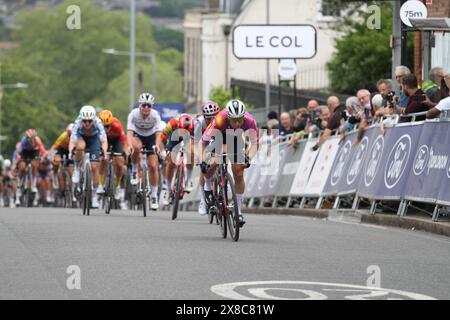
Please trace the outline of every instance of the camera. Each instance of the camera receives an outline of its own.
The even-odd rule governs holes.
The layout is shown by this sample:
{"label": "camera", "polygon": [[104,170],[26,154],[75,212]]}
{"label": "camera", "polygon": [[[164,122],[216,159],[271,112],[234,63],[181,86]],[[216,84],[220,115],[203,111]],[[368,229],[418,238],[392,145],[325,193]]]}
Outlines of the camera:
{"label": "camera", "polygon": [[386,100],[390,103],[394,102],[393,101],[394,95],[395,97],[395,92],[391,91],[392,92],[389,92],[386,98]]}

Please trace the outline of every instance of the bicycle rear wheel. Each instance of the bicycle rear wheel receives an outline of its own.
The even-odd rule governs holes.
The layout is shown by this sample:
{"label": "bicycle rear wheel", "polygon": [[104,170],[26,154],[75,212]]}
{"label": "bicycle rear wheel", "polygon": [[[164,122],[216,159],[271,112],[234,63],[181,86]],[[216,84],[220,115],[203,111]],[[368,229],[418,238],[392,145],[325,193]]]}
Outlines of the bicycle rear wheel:
{"label": "bicycle rear wheel", "polygon": [[224,204],[224,208],[227,212],[225,216],[226,216],[229,232],[231,237],[234,241],[238,241],[239,237],[239,232],[240,228],[239,221],[239,211],[237,203],[237,198],[235,190],[234,181],[230,174],[227,173],[225,181],[225,191],[224,195],[225,199]]}
{"label": "bicycle rear wheel", "polygon": [[90,165],[86,165],[84,175],[85,175],[84,184],[84,198],[83,209],[83,213],[85,212],[88,216],[90,215],[90,211],[92,192],[92,184],[91,169]]}
{"label": "bicycle rear wheel", "polygon": [[141,175],[142,175],[141,180],[142,181],[141,188],[142,195],[141,196],[142,208],[143,212],[143,216],[146,217],[147,211],[147,189],[148,184],[147,180],[148,174],[147,168],[144,167],[142,170]]}
{"label": "bicycle rear wheel", "polygon": [[70,177],[66,170],[63,175],[64,183],[64,204],[65,208],[72,208],[72,201],[73,199],[72,192],[69,181]]}
{"label": "bicycle rear wheel", "polygon": [[108,163],[108,167],[106,187],[104,199],[105,203],[104,205],[105,209],[105,213],[108,214],[110,213],[112,205],[113,205],[114,197],[114,179],[115,181],[114,175],[114,171],[111,163]]}
{"label": "bicycle rear wheel", "polygon": [[33,174],[31,165],[29,165],[27,171],[26,193],[26,206],[28,207],[32,207],[33,205],[33,193],[31,189],[32,184]]}
{"label": "bicycle rear wheel", "polygon": [[182,166],[178,166],[175,178],[174,199],[172,210],[172,220],[174,220],[177,218],[178,210],[179,205],[180,195],[182,191],[182,186],[183,170]]}
{"label": "bicycle rear wheel", "polygon": [[224,192],[218,181],[218,176],[214,181],[214,198],[216,203],[215,204],[217,208],[216,218],[218,222],[221,232],[222,238],[226,238],[227,236],[227,224],[225,214],[226,214],[223,209],[223,196]]}

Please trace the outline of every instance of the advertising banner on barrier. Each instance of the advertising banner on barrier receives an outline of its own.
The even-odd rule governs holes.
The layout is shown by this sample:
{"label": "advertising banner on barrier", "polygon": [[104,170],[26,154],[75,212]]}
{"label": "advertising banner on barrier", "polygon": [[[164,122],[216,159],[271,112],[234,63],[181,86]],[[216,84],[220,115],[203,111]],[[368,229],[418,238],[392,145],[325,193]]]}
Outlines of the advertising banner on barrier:
{"label": "advertising banner on barrier", "polygon": [[339,136],[333,136],[326,141],[322,146],[319,151],[316,161],[312,170],[311,175],[303,195],[317,196],[322,195],[324,187],[327,181],[328,177],[339,147],[338,143],[340,138]]}
{"label": "advertising banner on barrier", "polygon": [[365,164],[363,173],[357,194],[365,197],[375,199],[398,200],[404,195],[404,187],[410,171],[422,128],[422,123],[407,123],[391,128],[387,128],[384,138],[381,134],[374,136],[373,144],[369,150],[368,158]]}
{"label": "advertising banner on barrier", "polygon": [[303,153],[301,156],[298,166],[290,191],[290,195],[303,195],[305,191],[311,172],[317,157],[319,151],[312,151],[311,148],[317,143],[317,139],[312,140],[308,140],[305,145]]}
{"label": "advertising banner on barrier", "polygon": [[405,198],[411,200],[429,202],[434,203],[438,197],[442,180],[446,177],[448,166],[448,159],[450,152],[448,142],[450,141],[448,135],[449,132],[447,123],[426,122],[423,127],[414,158],[405,189]]}
{"label": "advertising banner on barrier", "polygon": [[298,169],[301,157],[304,152],[307,141],[303,140],[293,146],[288,147],[279,178],[279,182],[277,187],[275,191],[275,195],[280,196],[288,196],[290,192],[292,184]]}
{"label": "advertising banner on barrier", "polygon": [[348,134],[340,144],[340,148],[334,162],[323,193],[326,194],[337,194],[341,195],[355,193],[359,184],[361,175],[371,141],[372,141],[372,136],[376,130],[366,130],[360,144],[354,145],[357,134],[356,132]]}
{"label": "advertising banner on barrier", "polygon": [[[286,156],[289,148],[292,148],[286,143],[280,143],[272,146],[268,163],[264,166],[262,166],[259,175],[257,186],[257,196],[263,197],[276,194],[276,192],[279,180]],[[266,172],[262,171],[265,170]]]}
{"label": "advertising banner on barrier", "polygon": [[450,193],[449,191],[450,183],[450,122],[439,122],[438,125],[439,131],[433,133],[434,139],[433,148],[433,155],[430,150],[430,156],[427,167],[431,170],[438,171],[441,178],[441,182],[439,185],[439,191],[437,199],[438,204],[450,206]]}
{"label": "advertising banner on barrier", "polygon": [[347,135],[344,140],[339,143],[339,148],[333,164],[331,168],[330,173],[324,188],[323,193],[329,195],[338,193],[341,179],[346,173],[353,150],[352,146],[355,138],[355,134],[353,133]]}

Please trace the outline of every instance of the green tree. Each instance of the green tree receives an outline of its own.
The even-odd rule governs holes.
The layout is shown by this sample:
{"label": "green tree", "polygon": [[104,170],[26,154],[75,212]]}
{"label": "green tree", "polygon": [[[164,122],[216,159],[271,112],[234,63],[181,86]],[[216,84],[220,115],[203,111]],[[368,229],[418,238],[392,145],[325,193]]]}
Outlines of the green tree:
{"label": "green tree", "polygon": [[233,97],[233,92],[231,89],[227,90],[225,90],[223,86],[219,86],[217,87],[213,87],[210,92],[209,97],[209,99],[219,104],[220,108],[223,109],[229,101],[230,100],[234,99],[238,99],[242,101],[246,106],[246,110],[250,110],[254,108],[254,105],[250,104],[245,98],[241,98],[239,94],[239,87],[235,87],[235,94]]}
{"label": "green tree", "polygon": [[[339,30],[343,35],[336,40],[335,46],[337,50],[332,59],[327,65],[329,72],[331,83],[331,90],[336,92],[354,94],[357,89],[372,87],[380,78],[391,78],[392,51],[389,45],[392,29],[392,12],[390,4],[385,4],[381,6],[381,29],[369,29],[366,24],[369,13],[362,13],[359,19],[352,17],[345,17],[342,26]],[[412,38],[408,38],[408,50],[412,54]]]}
{"label": "green tree", "polygon": [[[114,115],[120,119],[124,123],[126,123],[126,119],[129,112],[129,70],[126,71],[111,81],[110,81],[104,94],[91,101],[92,104],[112,111]],[[180,73],[170,61],[165,61],[158,57],[157,71],[156,76],[157,87],[155,97],[157,103],[182,103],[183,99],[183,78]],[[153,70],[151,65],[140,62],[137,64],[136,73],[136,78],[140,68],[143,70],[143,91],[152,92],[152,74]],[[137,82],[135,96],[139,95]]]}
{"label": "green tree", "polygon": [[166,28],[154,28],[154,36],[156,40],[161,46],[163,48],[174,48],[178,50],[179,51],[184,51],[184,36],[182,32],[180,32]]}
{"label": "green tree", "polygon": [[[102,53],[102,49],[109,48],[115,48],[119,50],[129,50],[129,14],[124,11],[107,11],[93,4],[87,0],[68,0],[54,9],[38,7],[30,11],[22,11],[18,14],[15,27],[14,39],[20,42],[22,46],[13,52],[19,60],[31,67],[37,74],[41,75],[46,87],[48,97],[57,105],[66,110],[77,109],[88,101],[103,93],[107,86],[109,81],[124,72],[128,65],[128,60],[122,57],[113,56]],[[138,15],[136,25],[137,50],[146,52],[158,50],[158,46],[153,39],[150,20],[142,15]],[[70,30],[65,27],[68,16],[65,9],[70,5],[78,5],[81,9],[81,30]]]}
{"label": "green tree", "polygon": [[1,66],[2,70],[2,83],[12,83],[23,82],[29,85],[27,89],[4,89],[1,103],[2,121],[2,130],[1,134],[8,138],[2,144],[2,150],[5,156],[11,157],[16,143],[28,128],[35,128],[46,145],[50,145],[58,133],[63,130],[63,127],[54,124],[64,124],[68,122],[70,118],[75,116],[75,114],[67,114],[63,112],[56,106],[45,101],[44,96],[40,94],[41,86],[41,77],[31,69],[11,59],[3,61]]}
{"label": "green tree", "polygon": [[[2,79],[3,83],[27,82],[30,88],[23,90],[5,90],[3,101],[4,106],[2,114],[3,134],[8,135],[8,140],[3,144],[11,153],[15,140],[20,138],[23,131],[30,127],[36,128],[48,146],[65,127],[67,123],[75,118],[81,106],[87,104],[111,108],[124,121],[129,109],[129,57],[106,55],[101,49],[112,48],[122,51],[129,51],[129,31],[130,19],[128,11],[107,11],[95,5],[89,0],[67,0],[54,8],[38,7],[31,10],[23,10],[18,12],[12,37],[21,44],[19,48],[2,52],[0,56],[0,61],[3,65]],[[149,18],[138,14],[136,24],[136,51],[157,53],[157,92],[156,97],[158,102],[181,102],[183,98],[183,55],[173,48],[162,50],[160,45],[154,40],[152,28]],[[81,9],[81,30],[67,30],[66,21],[69,16],[65,11],[69,5],[78,5]],[[151,89],[151,68],[149,59],[137,58],[137,72],[142,64],[144,72],[144,87],[146,91]],[[135,93],[137,98],[138,85]]]}

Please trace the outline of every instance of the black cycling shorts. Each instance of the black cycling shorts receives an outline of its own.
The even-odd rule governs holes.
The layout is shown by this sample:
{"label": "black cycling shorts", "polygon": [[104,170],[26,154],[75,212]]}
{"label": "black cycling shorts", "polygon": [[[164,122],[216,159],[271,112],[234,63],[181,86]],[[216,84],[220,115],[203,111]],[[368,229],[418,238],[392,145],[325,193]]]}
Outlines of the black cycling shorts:
{"label": "black cycling shorts", "polygon": [[138,138],[141,140],[143,149],[147,150],[146,154],[148,156],[156,154],[153,148],[156,144],[156,134],[153,134],[149,136],[142,136],[134,132],[133,135],[133,136]]}

